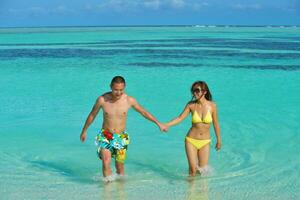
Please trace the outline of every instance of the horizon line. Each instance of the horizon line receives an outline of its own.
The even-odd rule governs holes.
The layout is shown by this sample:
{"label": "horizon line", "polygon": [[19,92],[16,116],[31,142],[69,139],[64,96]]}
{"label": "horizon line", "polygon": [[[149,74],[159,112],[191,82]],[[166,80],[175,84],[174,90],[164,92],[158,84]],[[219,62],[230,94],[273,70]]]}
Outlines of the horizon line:
{"label": "horizon line", "polygon": [[19,28],[79,28],[83,27],[87,28],[102,27],[197,27],[202,28],[206,27],[210,28],[217,27],[300,27],[300,24],[296,25],[284,25],[286,24],[278,25],[271,24],[261,25],[237,25],[231,24],[226,25],[206,24],[186,24],[184,25],[65,25],[59,26],[61,25],[39,26],[0,26],[0,29]]}

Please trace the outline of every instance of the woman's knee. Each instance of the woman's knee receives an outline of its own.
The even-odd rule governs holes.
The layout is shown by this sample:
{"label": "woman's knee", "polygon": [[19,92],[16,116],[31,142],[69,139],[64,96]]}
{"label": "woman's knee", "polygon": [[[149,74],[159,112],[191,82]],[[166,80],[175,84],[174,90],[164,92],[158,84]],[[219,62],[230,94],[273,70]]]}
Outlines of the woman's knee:
{"label": "woman's knee", "polygon": [[191,176],[195,176],[197,172],[197,170],[196,166],[194,167],[189,167],[189,175]]}

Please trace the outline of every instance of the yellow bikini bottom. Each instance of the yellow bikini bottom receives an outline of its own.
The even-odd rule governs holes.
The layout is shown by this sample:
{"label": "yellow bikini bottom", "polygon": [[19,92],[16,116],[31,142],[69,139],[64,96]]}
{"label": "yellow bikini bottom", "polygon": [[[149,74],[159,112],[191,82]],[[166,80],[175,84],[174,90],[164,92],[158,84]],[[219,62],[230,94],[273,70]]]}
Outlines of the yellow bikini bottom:
{"label": "yellow bikini bottom", "polygon": [[186,139],[186,141],[193,145],[195,148],[199,150],[200,149],[207,144],[208,144],[212,141],[209,139],[195,139],[188,137],[184,138]]}

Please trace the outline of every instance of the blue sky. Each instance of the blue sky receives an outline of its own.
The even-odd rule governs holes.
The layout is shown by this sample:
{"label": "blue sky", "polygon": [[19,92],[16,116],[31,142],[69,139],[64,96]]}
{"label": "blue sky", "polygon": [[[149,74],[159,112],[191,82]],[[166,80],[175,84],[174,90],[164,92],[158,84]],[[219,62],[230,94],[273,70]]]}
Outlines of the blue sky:
{"label": "blue sky", "polygon": [[39,26],[94,26],[117,25],[183,25],[187,24],[212,25],[300,25],[300,0],[17,0],[0,0],[0,27],[16,27]]}

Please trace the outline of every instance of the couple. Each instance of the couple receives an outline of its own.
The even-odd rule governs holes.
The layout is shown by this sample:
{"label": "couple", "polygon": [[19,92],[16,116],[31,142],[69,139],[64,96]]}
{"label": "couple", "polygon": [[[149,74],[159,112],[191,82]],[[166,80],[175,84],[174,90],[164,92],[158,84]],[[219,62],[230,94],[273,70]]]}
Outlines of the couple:
{"label": "couple", "polygon": [[112,91],[104,94],[97,99],[91,111],[86,120],[79,139],[84,142],[86,138],[87,129],[94,120],[100,109],[103,108],[103,119],[102,130],[96,137],[96,141],[98,148],[98,153],[99,157],[102,161],[102,170],[105,181],[113,181],[112,171],[110,165],[112,157],[115,157],[115,165],[117,174],[124,175],[124,162],[126,158],[126,152],[130,139],[128,134],[125,130],[128,110],[132,107],[147,119],[155,123],[160,129],[162,131],[166,132],[170,126],[178,124],[190,113],[192,113],[192,125],[185,139],[185,145],[186,153],[189,165],[189,176],[195,176],[197,172],[204,173],[205,170],[208,163],[209,153],[210,134],[209,133],[210,124],[213,123],[217,139],[216,150],[221,149],[221,143],[219,123],[218,122],[216,105],[211,101],[212,97],[206,83],[202,81],[198,81],[193,84],[191,88],[193,99],[189,102],[188,102],[183,111],[178,117],[165,124],[160,123],[155,117],[148,112],[132,97],[127,95],[124,91],[126,85],[124,77],[117,76],[112,79],[110,86]]}

